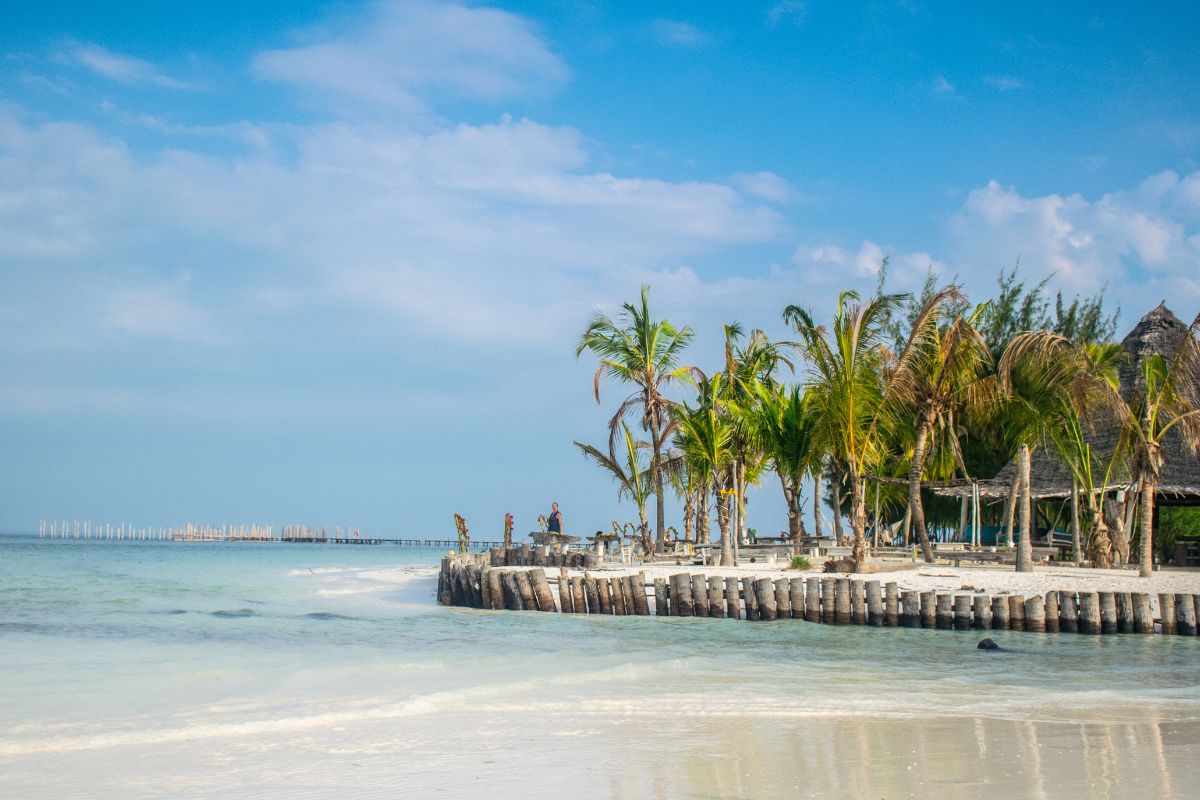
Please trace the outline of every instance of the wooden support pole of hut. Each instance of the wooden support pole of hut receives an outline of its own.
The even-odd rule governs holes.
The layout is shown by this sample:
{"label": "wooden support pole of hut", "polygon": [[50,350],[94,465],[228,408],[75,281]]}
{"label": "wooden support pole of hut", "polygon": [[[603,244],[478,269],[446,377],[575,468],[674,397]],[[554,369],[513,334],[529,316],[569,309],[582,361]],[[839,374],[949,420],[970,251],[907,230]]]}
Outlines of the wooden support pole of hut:
{"label": "wooden support pole of hut", "polygon": [[879,581],[868,581],[865,585],[865,592],[867,612],[867,625],[878,627],[884,625],[884,612],[883,603],[881,595],[881,586]]}
{"label": "wooden support pole of hut", "polygon": [[1197,632],[1197,620],[1194,601],[1192,596],[1187,594],[1175,594],[1175,600],[1177,615],[1177,634],[1183,636],[1195,636]]}
{"label": "wooden support pole of hut", "polygon": [[742,578],[742,599],[745,606],[745,617],[747,621],[756,621],[760,620],[760,605],[756,594],[755,585],[756,578],[752,576],[747,576]]}
{"label": "wooden support pole of hut", "polygon": [[592,579],[596,587],[598,606],[601,614],[606,615],[613,615],[613,603],[610,591],[609,579],[602,577]]}
{"label": "wooden support pole of hut", "polygon": [[1116,634],[1118,629],[1117,620],[1116,601],[1114,592],[1099,592],[1099,605],[1101,634]]}
{"label": "wooden support pole of hut", "polygon": [[805,620],[809,622],[816,623],[821,621],[820,579],[815,577],[806,578],[806,585],[804,615]]}
{"label": "wooden support pole of hut", "polygon": [[502,577],[502,582],[504,605],[507,610],[516,611],[521,611],[524,607],[523,596],[514,572],[506,572]]}
{"label": "wooden support pole of hut", "polygon": [[1177,632],[1177,620],[1174,594],[1166,593],[1159,593],[1159,607],[1161,631],[1163,635],[1175,635]]}
{"label": "wooden support pole of hut", "polygon": [[690,575],[681,573],[670,576],[670,587],[673,616],[690,617],[693,613],[693,607],[691,594]]}
{"label": "wooden support pole of hut", "polygon": [[984,595],[975,595],[972,599],[973,610],[972,627],[978,630],[989,630],[992,626],[992,609],[988,597]]}
{"label": "wooden support pole of hut", "polygon": [[936,628],[936,609],[937,597],[936,592],[930,591],[920,593],[920,619],[922,628]]}
{"label": "wooden support pole of hut", "polygon": [[693,611],[693,615],[697,617],[709,617],[707,582],[703,574],[694,574],[689,576],[690,578]]}
{"label": "wooden support pole of hut", "polygon": [[491,607],[494,610],[502,610],[506,608],[505,596],[502,579],[502,574],[500,570],[496,569],[489,569],[486,574],[487,579],[490,587]]}
{"label": "wooden support pole of hut", "polygon": [[667,580],[662,577],[655,577],[653,582],[655,593],[655,612],[656,616],[669,616],[671,612],[669,606],[668,597]]}
{"label": "wooden support pole of hut", "polygon": [[1071,592],[1060,591],[1058,594],[1059,606],[1059,627],[1061,632],[1066,633],[1074,633],[1078,631],[1078,618],[1075,593]]}
{"label": "wooden support pole of hut", "polygon": [[1117,632],[1123,634],[1135,633],[1132,593],[1124,592],[1115,593],[1115,598],[1117,622]]}
{"label": "wooden support pole of hut", "polygon": [[898,583],[892,582],[887,582],[884,587],[885,598],[884,601],[884,622],[887,627],[898,627],[900,618],[899,597]]}
{"label": "wooden support pole of hut", "polygon": [[901,618],[901,626],[909,628],[917,628],[921,626],[920,611],[920,597],[917,591],[907,590],[902,593],[903,607],[903,614]]}
{"label": "wooden support pole of hut", "polygon": [[1135,632],[1139,634],[1154,634],[1154,625],[1150,601],[1148,593],[1132,593],[1134,624]]}
{"label": "wooden support pole of hut", "polygon": [[725,582],[720,576],[712,576],[707,580],[708,588],[708,612],[710,617],[715,618],[725,618],[727,614],[727,607],[724,596],[725,588]]}
{"label": "wooden support pole of hut", "polygon": [[572,604],[574,613],[579,614],[586,614],[588,611],[582,577],[577,575],[570,577],[570,583],[572,598]]}
{"label": "wooden support pole of hut", "polygon": [[1031,632],[1045,632],[1045,622],[1046,618],[1045,614],[1044,599],[1041,595],[1035,595],[1026,599],[1024,603],[1024,618],[1025,630]]}
{"label": "wooden support pole of hut", "polygon": [[617,616],[623,616],[627,614],[625,599],[624,583],[621,577],[612,577],[608,579],[610,599],[612,604],[613,614]]}
{"label": "wooden support pole of hut", "polygon": [[775,599],[777,618],[782,619],[791,618],[791,607],[790,586],[788,578],[778,578],[774,582]]}
{"label": "wooden support pole of hut", "polygon": [[766,621],[774,621],[777,617],[777,608],[774,582],[768,577],[754,580],[754,593],[758,601],[759,609],[759,619]]}
{"label": "wooden support pole of hut", "polygon": [[1079,634],[1098,635],[1101,631],[1099,599],[1097,592],[1079,592],[1079,600],[1077,629]]}
{"label": "wooden support pole of hut", "polygon": [[835,601],[834,597],[835,579],[831,578],[820,578],[820,621],[824,624],[834,624],[836,619],[835,610]]}
{"label": "wooden support pole of hut", "polygon": [[851,611],[852,623],[858,625],[865,625],[867,622],[866,599],[865,601],[864,585],[862,581],[850,581],[851,601]]}
{"label": "wooden support pole of hut", "polygon": [[791,618],[796,619],[803,619],[806,611],[804,590],[805,582],[803,578],[791,578],[789,582],[789,587]]}
{"label": "wooden support pole of hut", "polygon": [[1013,595],[1008,598],[1009,604],[1009,625],[1011,630],[1025,631],[1025,599],[1023,595]]}
{"label": "wooden support pole of hut", "polygon": [[569,576],[565,567],[559,567],[559,574],[558,586],[559,598],[559,607],[563,613],[574,613],[574,603],[571,592]]}
{"label": "wooden support pole of hut", "polygon": [[630,585],[633,595],[635,613],[640,616],[648,616],[650,612],[644,572],[638,572],[630,576]]}
{"label": "wooden support pole of hut", "polygon": [[1044,599],[1044,604],[1045,628],[1046,632],[1060,632],[1060,620],[1059,593],[1053,590],[1046,592]]}
{"label": "wooden support pole of hut", "polygon": [[852,617],[850,591],[850,580],[846,578],[838,578],[835,582],[834,607],[835,611],[835,625],[847,625],[852,623]]}
{"label": "wooden support pole of hut", "polygon": [[533,587],[537,598],[539,610],[546,612],[553,612],[557,611],[553,594],[550,588],[549,583],[544,570],[539,568],[531,571],[530,575]]}
{"label": "wooden support pole of hut", "polygon": [[948,594],[937,594],[935,602],[935,624],[937,629],[946,630],[954,629],[953,597]]}
{"label": "wooden support pole of hut", "polygon": [[970,629],[972,620],[972,609],[971,605],[972,599],[969,595],[956,595],[953,600],[954,616],[954,628],[957,630],[966,630]]}
{"label": "wooden support pole of hut", "polygon": [[725,577],[725,584],[726,617],[736,620],[741,619],[741,609],[739,605],[738,577]]}
{"label": "wooden support pole of hut", "polygon": [[1009,605],[1007,597],[1003,596],[996,596],[991,599],[992,611],[992,630],[1005,630],[1009,629]]}

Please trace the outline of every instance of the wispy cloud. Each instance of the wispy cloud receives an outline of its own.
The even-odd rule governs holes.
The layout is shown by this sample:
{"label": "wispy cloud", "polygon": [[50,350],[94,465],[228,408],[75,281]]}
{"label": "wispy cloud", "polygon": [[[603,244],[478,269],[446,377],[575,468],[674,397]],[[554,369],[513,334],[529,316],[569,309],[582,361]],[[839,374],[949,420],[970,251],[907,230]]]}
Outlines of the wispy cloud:
{"label": "wispy cloud", "polygon": [[171,77],[151,62],[131,56],[111,51],[96,44],[71,42],[67,45],[63,53],[63,58],[104,78],[126,85],[145,85],[171,89],[196,89],[197,85]]}
{"label": "wispy cloud", "polygon": [[956,91],[956,87],[945,77],[941,75],[938,75],[933,82],[933,92],[941,94],[954,94]]}
{"label": "wispy cloud", "polygon": [[654,37],[659,43],[667,46],[688,47],[699,47],[707,44],[712,40],[709,35],[697,27],[687,22],[669,19],[659,19],[651,23],[651,30]]}
{"label": "wispy cloud", "polygon": [[1024,88],[1023,81],[1011,76],[997,75],[999,76],[987,76],[982,79],[984,84],[998,91],[1005,92],[1018,90]]}
{"label": "wispy cloud", "polygon": [[772,26],[778,26],[784,23],[789,23],[798,27],[806,22],[808,13],[807,4],[802,0],[781,0],[770,7],[767,11],[766,16],[768,23]]}

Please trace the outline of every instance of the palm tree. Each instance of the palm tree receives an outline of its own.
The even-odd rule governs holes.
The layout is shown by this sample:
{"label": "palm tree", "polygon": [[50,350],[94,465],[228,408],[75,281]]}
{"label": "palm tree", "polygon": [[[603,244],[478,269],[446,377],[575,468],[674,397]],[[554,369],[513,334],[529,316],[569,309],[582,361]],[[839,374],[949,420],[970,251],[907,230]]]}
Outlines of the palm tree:
{"label": "palm tree", "polygon": [[[927,530],[921,496],[921,488],[930,439],[940,432],[954,450],[958,447],[955,419],[971,402],[980,398],[982,371],[991,362],[986,343],[975,327],[985,308],[981,305],[967,319],[959,315],[943,330],[935,313],[924,318],[929,330],[919,338],[914,367],[897,385],[896,397],[907,418],[915,419],[914,442],[909,464],[908,509],[926,562],[933,563],[934,556]],[[957,287],[949,285],[926,302],[960,302],[965,299]]]}
{"label": "palm tree", "polygon": [[642,464],[641,451],[649,445],[635,439],[627,424],[621,420],[620,427],[623,435],[624,451],[619,459],[590,445],[574,442],[584,455],[609,472],[618,484],[618,499],[629,498],[635,503],[639,514],[639,532],[644,550],[647,554],[653,551],[653,543],[650,538],[646,508],[649,498],[654,492],[651,471]]}
{"label": "palm tree", "polygon": [[[698,399],[695,406],[685,405],[676,413],[676,444],[688,469],[696,474],[702,496],[706,497],[710,490],[716,492],[722,567],[735,565],[730,527],[730,507],[733,482],[733,452],[731,446],[734,435],[734,428],[719,399],[721,392],[721,375],[717,374],[710,379],[701,377],[698,383]],[[707,530],[707,498],[701,505],[701,517]]]}
{"label": "palm tree", "polygon": [[757,387],[758,401],[755,407],[755,435],[768,456],[781,482],[788,513],[790,538],[796,543],[804,533],[802,502],[802,482],[805,477],[820,470],[819,460],[812,444],[812,420],[806,410],[803,391],[798,387],[788,388],[781,385],[766,386],[761,384]]}
{"label": "palm tree", "polygon": [[639,305],[624,303],[619,323],[597,311],[582,335],[576,349],[577,357],[589,350],[599,358],[599,366],[594,377],[594,397],[599,404],[601,379],[606,375],[622,383],[633,384],[637,389],[622,402],[610,422],[610,456],[622,419],[635,408],[641,410],[641,425],[649,434],[652,453],[650,470],[656,501],[656,539],[660,543],[664,540],[666,528],[665,521],[662,451],[667,437],[666,430],[675,404],[663,396],[662,390],[665,385],[687,374],[691,368],[678,365],[680,354],[692,341],[694,334],[690,327],[676,328],[667,320],[652,320],[648,300],[650,286],[642,286]]}
{"label": "palm tree", "polygon": [[888,427],[885,417],[897,409],[892,394],[897,386],[912,379],[910,374],[916,365],[916,354],[930,332],[929,317],[936,317],[942,301],[936,298],[924,304],[915,318],[912,332],[900,355],[890,360],[884,342],[888,317],[903,299],[902,295],[881,295],[862,303],[856,292],[842,292],[830,331],[817,324],[809,311],[790,304],[783,312],[783,319],[793,325],[801,339],[797,345],[810,365],[811,374],[806,393],[809,414],[814,420],[813,439],[818,448],[836,460],[850,484],[853,538],[852,557],[856,571],[866,566],[864,475],[881,462],[889,443],[879,434]]}

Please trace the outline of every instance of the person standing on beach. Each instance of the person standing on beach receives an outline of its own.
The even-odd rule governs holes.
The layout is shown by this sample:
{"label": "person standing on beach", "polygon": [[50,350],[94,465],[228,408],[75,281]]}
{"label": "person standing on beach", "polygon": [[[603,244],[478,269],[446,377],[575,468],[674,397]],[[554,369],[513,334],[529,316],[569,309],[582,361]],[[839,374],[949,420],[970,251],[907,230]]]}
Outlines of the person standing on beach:
{"label": "person standing on beach", "polygon": [[549,532],[561,534],[563,526],[563,518],[556,501],[552,505],[552,512],[548,519],[547,526]]}

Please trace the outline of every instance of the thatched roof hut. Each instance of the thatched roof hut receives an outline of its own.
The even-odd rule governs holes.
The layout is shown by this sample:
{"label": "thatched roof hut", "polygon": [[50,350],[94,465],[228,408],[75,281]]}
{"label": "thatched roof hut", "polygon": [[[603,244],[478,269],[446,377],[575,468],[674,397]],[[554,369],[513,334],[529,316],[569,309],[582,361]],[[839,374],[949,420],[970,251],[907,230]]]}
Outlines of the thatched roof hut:
{"label": "thatched roof hut", "polygon": [[[1151,355],[1160,354],[1168,359],[1173,358],[1188,336],[1188,326],[1172,313],[1163,303],[1145,314],[1120,343],[1128,358],[1119,368],[1121,395],[1126,398],[1144,384],[1143,361]],[[1157,492],[1158,502],[1164,504],[1200,504],[1200,457],[1191,453],[1178,435],[1169,431],[1162,450],[1165,462]],[[1053,450],[1043,447],[1035,451],[1031,460],[1030,490],[1034,499],[1070,497],[1073,486],[1071,472]],[[978,482],[980,494],[985,497],[1008,496],[1016,465],[1010,462],[992,479]],[[1089,437],[1093,450],[1106,460],[1116,448],[1118,434],[1115,425],[1110,423]],[[1127,470],[1123,468],[1110,476],[1105,490],[1131,489],[1132,481]],[[964,482],[961,486],[949,485],[932,489],[939,495],[962,496],[971,493],[970,485]]]}

